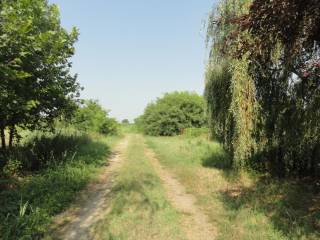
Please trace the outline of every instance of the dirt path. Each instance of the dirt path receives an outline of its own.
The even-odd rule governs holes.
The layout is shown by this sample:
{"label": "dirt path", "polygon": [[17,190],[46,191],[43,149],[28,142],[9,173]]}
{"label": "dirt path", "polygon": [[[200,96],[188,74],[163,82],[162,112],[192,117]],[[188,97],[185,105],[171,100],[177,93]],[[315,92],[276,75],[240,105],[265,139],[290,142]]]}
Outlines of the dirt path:
{"label": "dirt path", "polygon": [[182,228],[186,234],[187,238],[190,240],[214,240],[216,237],[216,231],[214,227],[209,223],[208,218],[197,206],[195,197],[192,195],[187,193],[183,185],[179,183],[179,181],[173,177],[173,175],[164,169],[161,165],[156,157],[154,152],[150,149],[146,147],[145,153],[149,158],[155,170],[161,179],[163,183],[165,189],[169,200],[174,207],[183,214],[182,223],[181,222]]}
{"label": "dirt path", "polygon": [[109,165],[105,167],[105,168],[98,180],[90,184],[80,195],[79,199],[75,205],[65,212],[61,214],[56,218],[54,226],[54,235],[53,239],[74,240],[86,240],[90,239],[92,228],[103,216],[108,207],[109,198],[110,198],[109,194],[111,190],[113,181],[117,171],[122,163],[122,156],[128,144],[128,137],[126,137],[116,146],[112,157],[109,161]]}
{"label": "dirt path", "polygon": [[[46,239],[81,240],[87,240],[92,239],[94,227],[97,222],[103,218],[108,210],[108,206],[111,199],[110,193],[113,185],[113,181],[123,161],[123,154],[127,147],[131,137],[125,137],[115,148],[114,156],[109,160],[109,164],[104,170],[98,180],[90,184],[79,196],[78,201],[68,210],[56,217],[54,224],[52,236]],[[145,153],[159,177],[161,178],[169,200],[176,209],[183,214],[181,221],[181,225],[182,229],[185,233],[188,240],[214,240],[216,236],[215,228],[210,224],[206,215],[197,207],[195,197],[187,193],[183,185],[170,173],[161,166],[153,151],[145,146]]]}

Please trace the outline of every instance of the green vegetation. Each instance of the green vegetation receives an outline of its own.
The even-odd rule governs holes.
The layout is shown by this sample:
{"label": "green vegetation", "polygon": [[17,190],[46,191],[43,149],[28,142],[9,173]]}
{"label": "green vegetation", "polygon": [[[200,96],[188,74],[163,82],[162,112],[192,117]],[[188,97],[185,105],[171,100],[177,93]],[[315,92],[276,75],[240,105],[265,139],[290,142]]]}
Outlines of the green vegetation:
{"label": "green vegetation", "polygon": [[81,131],[88,132],[96,132],[107,135],[113,135],[117,134],[119,126],[118,122],[113,118],[108,117],[108,111],[104,110],[101,105],[97,101],[91,100],[86,100],[77,110],[72,120],[72,125],[77,129]]}
{"label": "green vegetation", "polygon": [[312,0],[305,1],[295,0],[270,1],[252,0],[221,0],[218,8],[213,11],[208,20],[208,44],[210,48],[210,54],[206,77],[206,87],[205,94],[211,129],[215,136],[223,143],[225,148],[233,157],[233,166],[238,169],[253,169],[281,177],[294,176],[319,178],[320,169],[320,127],[319,122],[320,110],[319,73],[320,69],[319,54],[319,40],[320,2]]}
{"label": "green vegetation", "polygon": [[[186,239],[180,228],[181,216],[169,203],[160,180],[146,155],[143,135],[132,134],[141,131],[147,135],[147,143],[154,149],[163,165],[171,170],[190,193],[196,196],[199,206],[195,211],[204,210],[219,233],[218,239],[225,240],[237,239],[312,240],[320,239],[319,183],[320,167],[320,0],[279,0],[275,1],[255,0],[222,0],[209,16],[207,27],[207,42],[210,52],[207,66],[204,98],[193,92],[176,92],[168,93],[147,106],[143,114],[132,124],[125,118],[120,125],[96,100],[80,100],[80,86],[75,75],[71,74],[71,58],[75,53],[74,45],[78,37],[78,30],[74,28],[69,32],[61,26],[58,7],[45,0],[1,0],[0,5],[0,78],[0,239],[41,239],[47,232],[54,216],[68,208],[82,189],[99,174],[111,153],[110,149],[120,137],[111,135],[128,134],[130,143],[125,152],[125,161],[116,176],[111,192],[110,208],[94,227],[96,239]],[[205,215],[199,214],[202,224],[206,222]]]}
{"label": "green vegetation", "polygon": [[196,127],[194,128],[199,128],[205,125],[206,120],[204,112],[204,101],[202,97],[194,93],[184,92],[174,92],[165,94],[162,98],[158,98],[156,102],[148,105],[145,110],[143,115],[136,119],[136,123],[141,130],[145,133],[149,135],[171,136],[180,134],[187,128]]}
{"label": "green vegetation", "polygon": [[203,128],[187,128],[183,131],[183,135],[187,137],[193,137],[206,136],[207,138],[211,137],[209,135],[209,129],[205,127],[201,127]]}
{"label": "green vegetation", "polygon": [[315,187],[306,183],[290,180],[277,180],[262,176],[250,176],[244,172],[236,172],[227,165],[230,159],[219,143],[206,140],[204,137],[192,138],[178,137],[147,137],[147,144],[154,149],[159,159],[164,166],[173,171],[189,192],[197,197],[197,203],[205,210],[211,221],[218,229],[218,235],[217,240],[241,240],[256,239],[293,240],[297,239],[312,240],[319,239],[320,235],[319,231],[320,215],[318,206],[319,198]]}
{"label": "green vegetation", "polygon": [[120,122],[123,124],[130,124],[130,121],[128,119],[124,119]]}
{"label": "green vegetation", "polygon": [[0,217],[1,224],[0,229],[0,233],[1,239],[40,239],[47,230],[53,216],[67,208],[71,202],[75,199],[77,192],[84,188],[89,181],[96,177],[102,166],[106,164],[107,158],[110,154],[110,148],[116,141],[118,137],[107,138],[97,135],[93,137],[73,132],[65,132],[58,134],[48,134],[37,136],[26,141],[24,145],[17,150],[18,154],[12,154],[10,159],[6,168],[10,177],[1,178],[0,187],[0,202],[1,206]]}
{"label": "green vegetation", "polygon": [[95,232],[95,239],[130,239],[134,240],[139,239],[168,239],[172,240],[179,239],[184,239],[181,234],[178,223],[179,221],[179,215],[171,206],[166,199],[162,185],[159,178],[154,171],[148,159],[145,155],[144,150],[143,137],[138,135],[130,135],[129,145],[125,153],[125,162],[118,174],[113,188],[111,193],[112,197],[110,205],[110,210],[101,222],[97,224]]}
{"label": "green vegetation", "polygon": [[[99,173],[99,168],[106,164],[106,159],[110,154],[110,147],[118,137],[105,138],[97,133],[107,135],[116,134],[118,127],[118,123],[107,115],[108,113],[96,102],[88,100],[81,105],[79,98],[80,87],[76,80],[76,75],[71,74],[71,58],[75,52],[74,45],[78,37],[78,30],[74,28],[69,32],[61,27],[58,6],[49,4],[47,0],[2,0],[0,4],[0,36],[1,40],[0,51],[0,135],[1,139],[0,158],[0,202],[1,206],[0,215],[0,239],[40,239],[47,230],[53,216],[67,208],[82,188]],[[71,125],[66,123],[69,119],[73,121]],[[65,129],[68,125],[68,129],[60,130],[59,125]]]}
{"label": "green vegetation", "polygon": [[[18,141],[19,137],[16,127],[27,128],[25,129],[45,128],[52,125],[57,117],[63,115],[67,117],[73,112],[80,88],[76,81],[76,77],[70,73],[71,64],[70,59],[74,53],[74,44],[78,36],[78,32],[74,27],[70,33],[61,27],[58,7],[54,5],[49,5],[46,0],[20,0],[16,1],[4,0],[0,4],[1,19],[0,28],[0,36],[1,40],[0,53],[1,64],[0,65],[0,75],[1,79],[0,84],[0,125],[1,145],[3,150],[8,145],[12,147],[15,137]],[[10,137],[6,146],[6,129]]]}

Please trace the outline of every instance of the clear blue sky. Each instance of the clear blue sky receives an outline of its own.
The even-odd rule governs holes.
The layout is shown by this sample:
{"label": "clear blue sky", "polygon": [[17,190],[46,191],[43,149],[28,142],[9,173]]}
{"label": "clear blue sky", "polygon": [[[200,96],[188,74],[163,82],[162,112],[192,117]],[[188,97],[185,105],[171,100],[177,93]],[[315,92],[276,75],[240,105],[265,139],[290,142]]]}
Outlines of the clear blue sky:
{"label": "clear blue sky", "polygon": [[111,109],[111,115],[120,120],[127,118],[131,120],[143,113],[143,109],[152,100],[166,92],[177,90],[184,90],[195,91],[202,95],[204,86],[205,49],[203,24],[215,0],[90,0],[52,0],[48,1],[59,5],[62,21],[62,25],[68,29],[75,25],[80,31],[80,36],[76,48],[76,54],[73,59],[73,72],[78,73],[80,83],[85,89],[82,93],[82,98],[90,98],[97,99],[107,109]]}

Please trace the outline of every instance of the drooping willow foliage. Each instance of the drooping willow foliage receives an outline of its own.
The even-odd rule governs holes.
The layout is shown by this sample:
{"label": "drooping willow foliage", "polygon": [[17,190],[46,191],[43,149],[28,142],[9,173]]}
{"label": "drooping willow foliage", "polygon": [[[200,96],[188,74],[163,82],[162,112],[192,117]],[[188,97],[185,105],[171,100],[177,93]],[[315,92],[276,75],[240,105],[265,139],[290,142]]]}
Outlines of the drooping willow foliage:
{"label": "drooping willow foliage", "polygon": [[228,150],[232,153],[235,167],[248,167],[269,172],[281,176],[287,176],[291,175],[319,177],[320,173],[320,45],[320,0],[275,0],[271,1],[259,0],[223,0],[210,16],[208,26],[208,42],[210,46],[210,53],[206,76],[206,97],[212,130],[221,139]]}

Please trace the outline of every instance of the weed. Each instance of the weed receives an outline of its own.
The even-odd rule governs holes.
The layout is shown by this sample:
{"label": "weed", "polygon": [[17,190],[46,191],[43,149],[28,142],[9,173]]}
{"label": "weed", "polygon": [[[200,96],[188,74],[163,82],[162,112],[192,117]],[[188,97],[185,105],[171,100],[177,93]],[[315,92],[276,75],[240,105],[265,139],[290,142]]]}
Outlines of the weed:
{"label": "weed", "polygon": [[0,189],[0,203],[1,207],[0,212],[0,233],[1,239],[40,239],[47,230],[53,216],[67,208],[76,196],[79,191],[96,175],[100,167],[106,163],[106,158],[110,153],[110,149],[109,144],[115,142],[116,138],[109,138],[95,137],[95,141],[90,136],[74,134],[64,134],[60,133],[56,135],[45,134],[31,137],[16,152],[11,154],[23,163],[23,171],[19,178],[12,178],[6,177],[1,180],[2,189]]}

